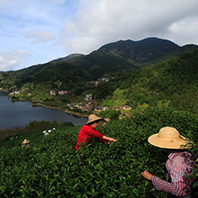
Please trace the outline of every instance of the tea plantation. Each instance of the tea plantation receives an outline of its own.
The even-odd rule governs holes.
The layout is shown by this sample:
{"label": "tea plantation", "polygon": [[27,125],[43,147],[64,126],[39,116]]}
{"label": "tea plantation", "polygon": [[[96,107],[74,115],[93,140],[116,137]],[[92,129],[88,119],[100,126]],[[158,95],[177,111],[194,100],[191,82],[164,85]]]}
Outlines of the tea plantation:
{"label": "tea plantation", "polygon": [[[161,109],[155,108],[146,110],[144,113],[134,113],[132,117],[128,117],[121,120],[111,120],[104,128],[102,125],[98,127],[98,131],[110,137],[118,139],[118,141],[110,145],[105,144],[93,139],[90,144],[77,151],[74,149],[80,126],[57,127],[55,131],[51,132],[48,136],[43,136],[42,130],[29,133],[24,133],[14,136],[12,140],[10,138],[0,142],[0,197],[33,197],[45,197],[54,198],[75,197],[79,198],[84,197],[103,197],[107,198],[116,197],[139,197],[144,198],[148,197],[165,198],[167,194],[155,190],[150,182],[141,176],[141,172],[145,169],[159,177],[164,179],[165,164],[169,151],[150,146],[146,139],[152,134],[157,133],[161,127],[170,126],[177,128],[181,134],[189,138],[198,144],[198,115],[180,111],[176,112],[170,109]],[[30,147],[21,149],[21,144],[25,137],[30,140]],[[191,152],[198,158],[198,149],[195,145]],[[195,163],[194,175],[198,178],[198,167]],[[198,186],[198,181],[194,185],[194,191]]]}

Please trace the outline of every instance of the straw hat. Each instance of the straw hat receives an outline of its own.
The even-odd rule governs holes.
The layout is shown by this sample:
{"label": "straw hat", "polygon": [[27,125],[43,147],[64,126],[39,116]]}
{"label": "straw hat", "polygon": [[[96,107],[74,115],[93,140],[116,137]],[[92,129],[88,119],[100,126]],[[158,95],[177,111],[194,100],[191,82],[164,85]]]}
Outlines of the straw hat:
{"label": "straw hat", "polygon": [[25,139],[24,140],[22,143],[22,144],[26,144],[30,142],[29,140]]}
{"label": "straw hat", "polygon": [[90,114],[88,118],[88,120],[86,124],[88,124],[98,121],[103,120],[103,118],[102,117],[98,117],[98,116],[94,114]]}
{"label": "straw hat", "polygon": [[[179,132],[175,128],[171,127],[164,127],[160,129],[159,133],[152,135],[148,138],[148,142],[153,145],[157,147],[171,149],[182,149],[191,148],[191,145],[187,145],[188,143],[190,143],[185,137],[181,136]],[[186,147],[183,146],[186,145],[188,146],[184,146]]]}

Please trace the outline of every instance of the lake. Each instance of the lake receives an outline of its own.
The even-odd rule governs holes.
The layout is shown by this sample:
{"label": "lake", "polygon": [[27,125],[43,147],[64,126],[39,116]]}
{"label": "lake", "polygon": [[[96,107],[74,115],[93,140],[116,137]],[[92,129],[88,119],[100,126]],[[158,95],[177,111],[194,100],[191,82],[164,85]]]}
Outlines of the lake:
{"label": "lake", "polygon": [[46,121],[54,121],[54,120],[58,122],[72,122],[75,126],[79,125],[83,125],[87,122],[87,118],[74,116],[75,115],[68,114],[64,112],[52,109],[50,109],[43,107],[38,107],[40,106],[33,107],[31,102],[12,101],[8,99],[8,94],[9,93],[0,91],[0,129],[8,129],[17,126],[21,126],[23,127],[27,125],[34,120],[39,121],[45,120]]}

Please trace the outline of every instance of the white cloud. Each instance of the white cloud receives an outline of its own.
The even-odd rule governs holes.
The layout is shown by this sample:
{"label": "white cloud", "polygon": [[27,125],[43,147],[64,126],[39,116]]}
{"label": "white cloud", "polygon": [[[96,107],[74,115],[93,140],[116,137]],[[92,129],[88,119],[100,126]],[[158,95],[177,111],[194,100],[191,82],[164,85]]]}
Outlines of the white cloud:
{"label": "white cloud", "polygon": [[[77,14],[77,20],[66,22],[64,28],[61,33],[61,40],[67,51],[74,52],[81,52],[88,53],[104,44],[114,41],[124,39],[140,40],[146,37],[154,36],[158,37],[163,36],[177,40],[180,44],[191,39],[191,33],[186,35],[186,40],[174,33],[170,27],[174,24],[180,26],[182,20],[185,20],[190,17],[194,21],[193,19],[198,16],[197,9],[198,5],[198,1],[194,0],[185,1],[175,0],[174,1],[170,0],[165,1],[163,0],[141,0],[137,1],[131,0],[102,0],[95,2],[91,0],[80,0]],[[180,30],[181,31],[186,30],[183,25]],[[198,22],[194,22],[193,27]],[[198,39],[196,39],[196,43],[198,43]],[[189,34],[189,39],[187,38]]]}
{"label": "white cloud", "polygon": [[29,31],[28,33],[27,31],[26,38],[34,40],[32,42],[32,44],[36,44],[44,42],[52,41],[55,40],[56,36],[48,32],[44,32],[43,30],[43,32],[35,31]]}
{"label": "white cloud", "polygon": [[[190,44],[197,44],[197,40],[198,24],[198,15],[197,17],[191,18],[186,18],[183,20],[176,22],[178,23],[173,23],[169,28],[170,33],[170,37],[173,37],[175,42],[179,44],[185,43]],[[174,37],[174,35],[177,35],[177,37]]]}
{"label": "white cloud", "polygon": [[21,63],[21,61],[31,55],[27,52],[22,50],[11,50],[13,51],[0,52],[0,71],[6,71],[13,70],[15,68],[19,67],[19,66]]}
{"label": "white cloud", "polygon": [[[137,0],[100,0],[96,1],[90,0],[36,0],[32,1],[22,0],[0,0],[0,41],[1,61],[3,61],[5,70],[12,69],[11,65],[16,68],[14,65],[18,65],[18,67],[26,67],[31,64],[35,64],[47,62],[55,57],[67,55],[71,53],[82,53],[87,54],[97,49],[105,44],[119,40],[131,39],[135,41],[143,39],[147,37],[156,37],[168,39],[180,45],[191,43],[198,44],[198,38],[196,34],[198,31],[198,11],[197,13],[198,4],[198,0]],[[10,56],[11,50],[16,52],[20,49],[34,56],[23,56],[14,58],[10,58],[11,62],[6,62],[4,58],[6,53]]]}
{"label": "white cloud", "polygon": [[50,3],[55,4],[63,4],[67,2],[67,0],[45,0],[43,1],[47,1],[45,2],[52,4]]}

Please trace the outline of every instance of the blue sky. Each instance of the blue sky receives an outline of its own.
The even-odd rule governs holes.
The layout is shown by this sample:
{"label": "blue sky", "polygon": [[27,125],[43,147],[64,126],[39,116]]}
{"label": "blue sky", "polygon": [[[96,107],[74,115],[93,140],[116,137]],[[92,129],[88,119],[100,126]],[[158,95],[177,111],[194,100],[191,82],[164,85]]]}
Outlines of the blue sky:
{"label": "blue sky", "polygon": [[135,41],[150,37],[156,37],[170,40],[181,46],[188,44],[198,44],[198,0],[133,0],[27,0],[0,0],[0,71],[19,70],[33,65],[45,63],[54,59],[66,56],[72,53],[79,53],[88,54],[105,44],[116,41],[130,39]]}

